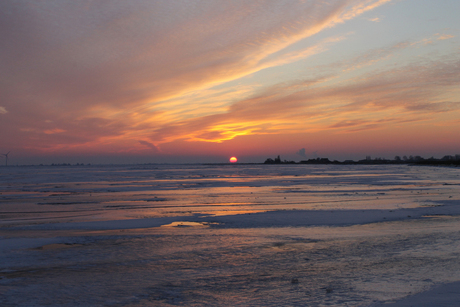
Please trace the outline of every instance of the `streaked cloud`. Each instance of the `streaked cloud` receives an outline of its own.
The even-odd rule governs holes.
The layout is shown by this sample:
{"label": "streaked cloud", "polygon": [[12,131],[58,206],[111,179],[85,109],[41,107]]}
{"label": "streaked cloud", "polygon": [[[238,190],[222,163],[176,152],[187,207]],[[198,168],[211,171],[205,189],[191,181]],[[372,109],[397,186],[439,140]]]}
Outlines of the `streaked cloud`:
{"label": "streaked cloud", "polygon": [[380,22],[382,20],[378,17],[373,17],[375,18],[367,18],[368,21],[376,22]]}
{"label": "streaked cloud", "polygon": [[65,130],[57,128],[53,129],[45,130],[44,133],[46,134],[54,134],[61,133],[65,132]]}
{"label": "streaked cloud", "polygon": [[23,0],[0,2],[0,38],[3,43],[0,53],[0,62],[4,77],[0,85],[0,114],[6,114],[0,123],[2,129],[8,125],[10,133],[3,138],[7,144],[33,152],[103,152],[173,154],[170,144],[193,142],[222,144],[235,138],[295,133],[313,133],[326,129],[333,131],[357,131],[361,129],[379,129],[406,121],[423,122],[429,114],[434,116],[458,110],[459,92],[455,88],[458,83],[458,49],[446,49],[448,44],[459,47],[455,33],[443,27],[416,37],[398,36],[376,42],[371,46],[359,41],[363,31],[359,26],[348,27],[360,22],[381,34],[391,21],[391,14],[383,15],[376,11],[390,2],[395,9],[399,2],[390,0],[274,1],[141,1],[131,2],[65,1],[52,3]]}
{"label": "streaked cloud", "polygon": [[443,40],[450,39],[455,37],[454,35],[444,34],[436,34],[438,40]]}
{"label": "streaked cloud", "polygon": [[139,143],[148,147],[154,151],[154,152],[158,152],[159,151],[158,147],[151,143],[147,141],[140,140]]}
{"label": "streaked cloud", "polygon": [[[460,61],[448,62],[433,61],[429,64],[423,65],[410,64],[404,68],[391,69],[358,79],[351,79],[349,83],[330,86],[323,85],[327,79],[308,80],[294,84],[279,84],[247,99],[233,103],[225,113],[201,117],[165,126],[152,135],[152,139],[164,140],[205,138],[214,141],[221,141],[235,136],[250,133],[292,133],[315,129],[337,128],[346,129],[361,126],[364,130],[404,120],[413,113],[421,120],[419,113],[432,114],[459,110],[460,105],[454,101],[440,101],[437,97],[439,88],[455,87],[460,80]],[[362,117],[363,111],[367,119],[343,119],[357,116]],[[436,87],[430,85],[436,79]],[[330,121],[337,121],[330,126]],[[385,119],[391,115],[391,120]]]}

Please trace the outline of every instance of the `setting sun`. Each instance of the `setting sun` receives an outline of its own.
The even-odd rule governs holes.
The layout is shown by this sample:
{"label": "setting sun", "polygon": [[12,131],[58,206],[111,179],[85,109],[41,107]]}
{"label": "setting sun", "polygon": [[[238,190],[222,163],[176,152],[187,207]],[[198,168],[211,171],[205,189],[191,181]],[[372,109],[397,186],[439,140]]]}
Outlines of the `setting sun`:
{"label": "setting sun", "polygon": [[232,157],[228,160],[232,163],[233,163],[237,162],[237,158],[236,157]]}
{"label": "setting sun", "polygon": [[[386,158],[401,156],[441,157],[460,153],[458,138],[460,111],[459,71],[460,63],[459,0],[430,1],[426,0],[321,0],[266,1],[225,0],[199,1],[0,1],[0,29],[0,40],[6,48],[0,48],[0,66],[8,77],[8,82],[0,82],[0,166],[7,164],[4,154],[10,151],[8,165],[52,164],[58,161],[89,164],[172,163],[262,163],[268,158],[280,155],[284,161],[301,161],[319,157],[340,161],[363,159],[367,156]],[[229,153],[245,158],[224,162]]]}

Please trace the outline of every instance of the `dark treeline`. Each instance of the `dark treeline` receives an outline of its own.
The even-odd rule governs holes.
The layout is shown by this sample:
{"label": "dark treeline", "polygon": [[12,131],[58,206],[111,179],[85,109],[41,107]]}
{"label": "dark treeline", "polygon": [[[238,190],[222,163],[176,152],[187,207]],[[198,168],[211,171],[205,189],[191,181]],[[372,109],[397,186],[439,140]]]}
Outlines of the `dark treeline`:
{"label": "dark treeline", "polygon": [[[74,164],[68,163],[52,163],[51,166],[85,166],[85,164],[84,163],[78,163]],[[88,163],[89,164],[86,164],[88,166],[92,165]],[[42,164],[40,164],[40,166],[45,166]]]}
{"label": "dark treeline", "polygon": [[274,159],[268,158],[263,164],[343,164],[348,165],[359,164],[368,165],[391,164],[405,164],[428,165],[451,165],[460,166],[460,154],[455,155],[447,155],[442,158],[438,159],[433,157],[427,159],[420,156],[405,156],[401,157],[399,156],[395,156],[394,159],[387,159],[378,157],[373,159],[369,156],[364,159],[356,161],[352,160],[346,160],[341,162],[336,160],[331,161],[327,158],[317,158],[305,160],[298,162],[284,160],[282,161],[279,155]]}

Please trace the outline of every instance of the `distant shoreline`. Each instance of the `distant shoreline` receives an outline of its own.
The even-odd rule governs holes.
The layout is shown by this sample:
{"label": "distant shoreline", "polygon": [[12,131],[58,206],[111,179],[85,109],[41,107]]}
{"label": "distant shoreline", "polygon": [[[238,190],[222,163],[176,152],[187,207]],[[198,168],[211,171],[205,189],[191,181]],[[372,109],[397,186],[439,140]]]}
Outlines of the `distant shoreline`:
{"label": "distant shoreline", "polygon": [[173,166],[178,165],[232,165],[236,166],[241,165],[311,165],[404,165],[427,166],[439,166],[460,167],[460,158],[458,154],[449,159],[445,158],[439,159],[431,158],[427,159],[421,158],[422,159],[395,160],[376,158],[378,159],[367,159],[355,161],[353,160],[347,160],[343,161],[333,160],[332,161],[327,158],[321,158],[302,160],[298,162],[286,160],[282,161],[278,158],[273,159],[269,158],[264,162],[244,162],[232,163],[228,162],[212,163],[134,163],[118,164],[114,163],[110,164],[92,164],[74,163],[76,164],[66,163],[38,164],[8,165],[9,166],[0,165],[0,169],[14,167],[64,167],[68,168],[81,167],[108,167],[113,166],[117,167],[126,166],[164,166],[169,165]]}
{"label": "distant shoreline", "polygon": [[335,160],[332,161],[327,158],[320,158],[304,160],[297,162],[284,160],[283,162],[279,156],[274,159],[268,158],[263,164],[301,164],[324,165],[416,165],[439,166],[453,166],[457,167],[460,166],[460,155],[456,154],[458,155],[452,156],[445,156],[441,159],[437,159],[432,157],[427,159],[419,156],[414,157],[410,156],[408,159],[407,157],[401,158],[398,156],[392,160],[388,159],[380,158],[371,159],[370,157],[366,157],[366,159],[356,161],[352,160],[346,160],[342,162]]}

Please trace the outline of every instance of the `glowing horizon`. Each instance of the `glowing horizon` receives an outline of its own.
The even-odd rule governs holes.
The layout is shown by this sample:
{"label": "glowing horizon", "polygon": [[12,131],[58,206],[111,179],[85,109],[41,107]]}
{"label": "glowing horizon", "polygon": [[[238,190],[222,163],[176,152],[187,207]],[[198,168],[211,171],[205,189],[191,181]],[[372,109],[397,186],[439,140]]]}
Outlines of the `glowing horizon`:
{"label": "glowing horizon", "polygon": [[279,154],[290,161],[319,156],[342,160],[363,158],[367,155],[391,158],[395,155],[441,156],[460,153],[460,22],[456,16],[460,8],[459,1],[399,0],[267,1],[177,1],[95,2],[91,1],[63,2],[10,1],[0,2],[1,38],[0,60],[3,76],[0,86],[0,113],[1,153],[11,151],[10,163],[40,163],[58,159],[87,162],[109,160],[115,162],[226,162],[230,154],[237,156],[240,162],[259,162]]}

